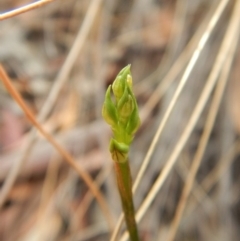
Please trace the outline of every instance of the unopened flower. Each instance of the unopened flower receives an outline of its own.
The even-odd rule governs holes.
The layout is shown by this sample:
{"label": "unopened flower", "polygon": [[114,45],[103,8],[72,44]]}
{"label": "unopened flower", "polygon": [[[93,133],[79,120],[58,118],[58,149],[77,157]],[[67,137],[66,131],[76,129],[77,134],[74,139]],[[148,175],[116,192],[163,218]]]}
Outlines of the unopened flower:
{"label": "unopened flower", "polygon": [[[127,158],[128,151],[125,152],[122,147],[129,147],[140,124],[140,120],[138,110],[137,102],[132,90],[132,78],[130,70],[130,64],[120,71],[112,85],[109,86],[106,93],[102,111],[102,114],[107,123],[111,126],[114,136],[110,143],[110,150],[112,154],[113,160],[118,161]],[[112,99],[111,94],[111,89],[113,92],[114,99]]]}

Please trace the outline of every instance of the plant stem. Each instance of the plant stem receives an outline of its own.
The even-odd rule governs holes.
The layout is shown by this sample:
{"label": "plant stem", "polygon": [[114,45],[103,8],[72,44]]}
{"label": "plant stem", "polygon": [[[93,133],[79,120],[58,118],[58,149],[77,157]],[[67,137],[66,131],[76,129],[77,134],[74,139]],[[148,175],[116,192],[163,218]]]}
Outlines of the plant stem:
{"label": "plant stem", "polygon": [[133,241],[139,241],[139,239],[137,227],[135,217],[135,213],[132,194],[132,182],[130,169],[128,159],[127,161],[122,163],[116,162],[114,162],[114,164],[116,175],[118,187],[121,199],[123,211],[124,211],[125,219],[127,227],[129,232],[130,240]]}

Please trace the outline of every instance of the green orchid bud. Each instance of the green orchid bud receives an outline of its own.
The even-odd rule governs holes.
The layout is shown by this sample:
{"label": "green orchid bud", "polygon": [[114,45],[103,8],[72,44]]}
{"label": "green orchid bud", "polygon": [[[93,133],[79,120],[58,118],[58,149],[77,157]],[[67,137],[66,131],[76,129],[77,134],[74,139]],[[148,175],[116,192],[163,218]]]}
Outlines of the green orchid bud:
{"label": "green orchid bud", "polygon": [[122,79],[127,79],[127,75],[131,75],[130,70],[131,65],[130,64],[128,65],[121,70],[118,75],[119,77],[120,75]]}
{"label": "green orchid bud", "polygon": [[111,85],[110,85],[107,90],[105,97],[105,99],[102,110],[102,115],[106,122],[114,128],[116,125],[118,121],[117,112],[115,105],[112,100],[111,97],[111,92],[110,94],[111,89]]}
{"label": "green orchid bud", "polygon": [[124,93],[125,88],[127,79],[127,76],[130,75],[130,65],[128,65],[120,71],[113,83],[113,85],[112,87],[114,95],[116,99],[116,102],[118,102]]}
{"label": "green orchid bud", "polygon": [[140,125],[140,120],[138,111],[138,107],[135,97],[132,92],[131,90],[130,94],[132,98],[133,102],[133,105],[134,107],[130,117],[129,116],[129,120],[126,128],[127,133],[129,133],[131,135],[135,134],[135,133],[139,127]]}
{"label": "green orchid bud", "polygon": [[[130,64],[120,71],[115,80],[112,86],[112,88],[111,84],[107,90],[103,107],[102,114],[107,123],[111,126],[113,131],[114,137],[110,143],[110,149],[112,156],[113,160],[120,162],[126,161],[129,147],[140,124],[140,120],[138,110],[137,102],[132,90],[132,78],[130,70]],[[116,103],[113,102],[111,98],[111,88],[112,90],[116,100]]]}
{"label": "green orchid bud", "polygon": [[132,90],[132,77],[129,73],[127,76],[127,83],[130,89]]}
{"label": "green orchid bud", "polygon": [[117,108],[118,109],[122,108],[122,107],[127,100],[128,94],[127,86],[125,84],[124,90],[119,100],[116,104]]}
{"label": "green orchid bud", "polygon": [[122,106],[118,108],[119,118],[122,118],[119,120],[123,122],[121,123],[127,123],[129,118],[129,115],[130,117],[134,109],[134,102],[131,96],[131,95],[128,94],[128,95],[125,100]]}
{"label": "green orchid bud", "polygon": [[121,76],[118,76],[113,83],[112,87],[114,95],[116,99],[116,101],[117,103],[122,96],[124,92],[124,81],[122,81]]}

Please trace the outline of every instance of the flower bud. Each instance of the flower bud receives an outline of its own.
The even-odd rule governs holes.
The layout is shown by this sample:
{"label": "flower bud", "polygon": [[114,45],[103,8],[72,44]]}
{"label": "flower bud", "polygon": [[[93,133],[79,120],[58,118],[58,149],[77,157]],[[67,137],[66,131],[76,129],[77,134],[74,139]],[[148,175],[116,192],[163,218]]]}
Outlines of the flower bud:
{"label": "flower bud", "polygon": [[132,90],[132,77],[129,73],[127,76],[127,83],[130,89]]}
{"label": "flower bud", "polygon": [[125,124],[128,120],[134,109],[134,103],[132,98],[131,95],[128,94],[123,104],[119,109],[118,107],[119,118],[122,118],[124,121]]}
{"label": "flower bud", "polygon": [[105,97],[105,99],[102,110],[102,115],[106,122],[113,127],[116,125],[118,120],[116,108],[113,102],[112,103],[111,95],[110,90],[111,92],[111,85],[110,85],[107,90]]}
{"label": "flower bud", "polygon": [[127,81],[127,76],[130,75],[130,65],[128,65],[120,71],[113,83],[113,85],[112,87],[114,95],[116,99],[116,102],[118,102],[124,93],[125,87],[126,89]]}
{"label": "flower bud", "polygon": [[[140,124],[140,120],[139,116],[137,103],[134,95],[132,89],[132,77],[130,71],[130,64],[120,71],[115,80],[112,86],[110,85],[106,92],[105,99],[102,111],[102,114],[107,123],[111,126],[114,136],[110,143],[110,149],[112,156],[113,160],[118,162],[122,162],[126,161],[128,153],[129,147],[134,137],[134,134],[137,130]],[[111,97],[111,88],[112,90],[116,101],[114,102]]]}
{"label": "flower bud", "polygon": [[122,81],[121,76],[118,76],[113,83],[112,87],[113,91],[115,97],[117,102],[119,101],[119,100],[122,96],[124,92],[124,81]]}

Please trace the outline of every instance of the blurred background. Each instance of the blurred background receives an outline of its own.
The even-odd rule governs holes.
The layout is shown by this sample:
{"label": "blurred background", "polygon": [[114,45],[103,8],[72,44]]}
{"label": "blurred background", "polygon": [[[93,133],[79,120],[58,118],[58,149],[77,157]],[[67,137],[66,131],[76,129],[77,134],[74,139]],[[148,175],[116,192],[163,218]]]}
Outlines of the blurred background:
{"label": "blurred background", "polygon": [[[169,0],[90,0],[56,0],[41,7],[0,21],[0,61],[15,87],[41,124],[75,159],[84,170],[89,173],[105,198],[112,220],[112,226],[116,226],[121,210],[108,144],[111,134],[109,126],[102,121],[101,112],[106,88],[125,65],[131,64],[134,89],[138,101],[142,122],[130,150],[130,163],[134,182],[147,153],[149,155],[147,167],[134,196],[136,210],[141,210],[139,226],[140,240],[195,241],[240,241],[240,141],[240,72],[239,31],[239,0]],[[111,232],[106,218],[82,178],[69,166],[58,152],[32,126],[19,107],[0,81],[0,241],[53,241],[110,240]],[[30,4],[27,0],[1,0],[0,5],[1,13]],[[146,201],[150,194],[154,194],[145,209],[142,204]],[[116,240],[120,240],[125,228],[124,223]],[[160,127],[162,131],[160,136],[154,137]]]}

